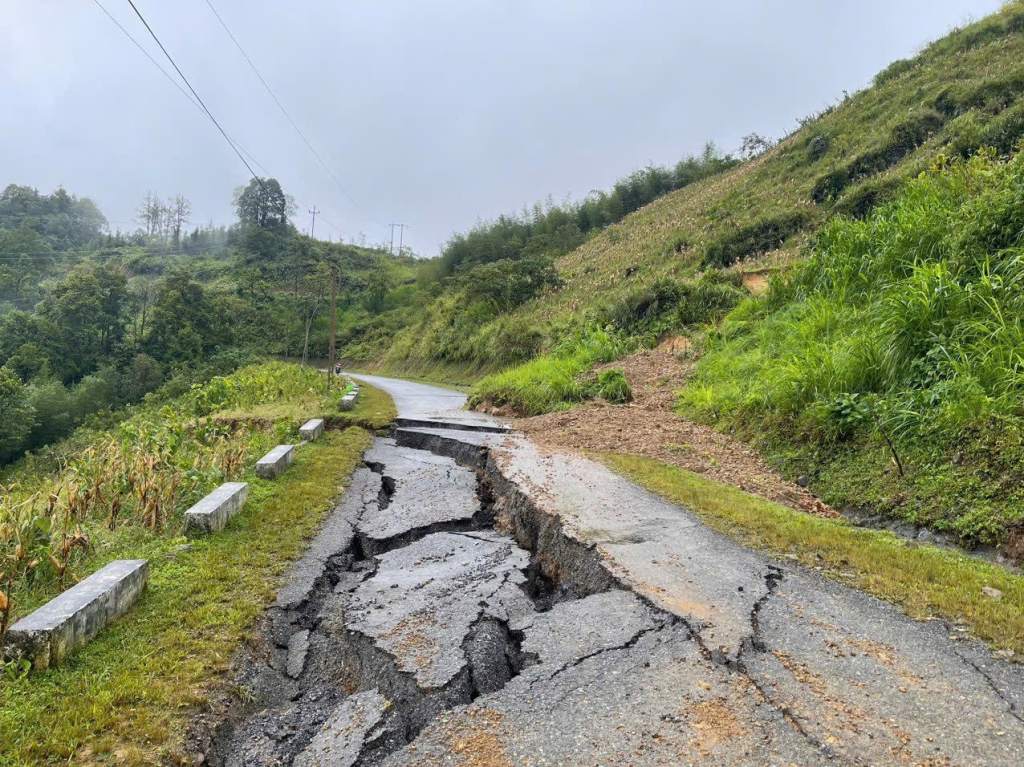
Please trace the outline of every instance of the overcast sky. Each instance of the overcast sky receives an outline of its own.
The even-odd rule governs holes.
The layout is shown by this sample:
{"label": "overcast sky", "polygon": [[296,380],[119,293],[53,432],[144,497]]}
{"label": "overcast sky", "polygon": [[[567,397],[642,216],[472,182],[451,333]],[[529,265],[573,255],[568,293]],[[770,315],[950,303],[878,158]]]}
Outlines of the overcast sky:
{"label": "overcast sky", "polygon": [[[225,130],[295,197],[299,210],[294,222],[308,231],[310,205],[318,206],[317,235],[385,242],[391,221],[407,223],[406,240],[420,255],[434,255],[451,233],[549,196],[579,198],[648,163],[671,164],[710,141],[732,151],[746,133],[785,135],[805,115],[864,85],[891,60],[912,55],[926,42],[1000,7],[999,0],[473,0],[439,2],[210,0],[341,185],[331,179],[272,101],[203,0],[135,0],[141,11]],[[195,222],[231,223],[231,190],[247,181],[247,171],[218,132],[90,0],[0,0],[0,188],[11,181],[49,191],[59,185],[96,201],[115,228],[134,229],[134,211],[148,189],[166,197],[181,192],[193,202]],[[155,58],[162,56],[125,0],[99,0]]]}

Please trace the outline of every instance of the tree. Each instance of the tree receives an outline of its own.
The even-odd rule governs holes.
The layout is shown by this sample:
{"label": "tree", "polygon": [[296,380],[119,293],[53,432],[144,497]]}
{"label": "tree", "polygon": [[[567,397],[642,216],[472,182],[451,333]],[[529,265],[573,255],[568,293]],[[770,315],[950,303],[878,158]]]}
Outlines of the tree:
{"label": "tree", "polygon": [[170,211],[170,222],[174,247],[176,248],[180,247],[181,241],[181,235],[184,225],[189,222],[192,210],[190,202],[179,193],[170,203],[169,207]]}
{"label": "tree", "polygon": [[40,304],[37,312],[57,328],[59,342],[63,352],[64,379],[77,378],[93,371],[104,357],[109,356],[123,339],[123,312],[128,296],[125,275],[114,267],[83,264],[76,267],[63,278]]}
{"label": "tree", "polygon": [[278,181],[272,178],[254,178],[247,186],[236,190],[234,202],[239,221],[244,224],[264,229],[279,229],[287,227],[289,214],[294,211],[294,204],[284,193]]}
{"label": "tree", "polygon": [[35,423],[35,413],[29,401],[28,391],[17,375],[4,367],[0,367],[0,462],[5,462],[18,453],[31,431]]}
{"label": "tree", "polygon": [[228,341],[229,337],[227,326],[214,305],[201,286],[193,280],[187,271],[179,269],[172,272],[160,283],[151,312],[150,329],[145,345],[148,353],[155,359],[166,363],[197,362]]}
{"label": "tree", "polygon": [[755,132],[743,137],[740,149],[740,153],[744,160],[748,160],[758,156],[769,150],[774,146],[775,142],[769,138],[760,135]]}
{"label": "tree", "polygon": [[159,232],[163,215],[163,207],[158,197],[148,190],[146,196],[137,212],[136,217],[148,237],[156,236]]}

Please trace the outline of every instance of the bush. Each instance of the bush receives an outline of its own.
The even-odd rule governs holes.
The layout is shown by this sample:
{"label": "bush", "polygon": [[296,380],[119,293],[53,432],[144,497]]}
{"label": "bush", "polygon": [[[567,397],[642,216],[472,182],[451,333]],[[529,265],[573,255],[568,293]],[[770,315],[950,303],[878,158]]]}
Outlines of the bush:
{"label": "bush", "polygon": [[738,261],[776,249],[790,236],[807,227],[813,219],[809,211],[799,209],[763,218],[724,234],[705,247],[704,264],[708,266],[727,267]]}
{"label": "bush", "polygon": [[599,397],[613,404],[623,404],[632,400],[632,391],[622,369],[608,369],[600,372],[592,385],[588,390],[591,396]]}
{"label": "bush", "polygon": [[518,364],[534,357],[540,352],[544,339],[543,332],[523,317],[508,317],[497,320],[486,327],[478,344],[477,361],[502,366]]}
{"label": "bush", "polygon": [[886,176],[882,177],[870,178],[846,192],[837,202],[834,207],[835,212],[844,215],[859,219],[863,219],[877,206],[892,199],[905,181],[901,177]]}
{"label": "bush", "polygon": [[936,131],[942,127],[945,117],[934,110],[922,110],[893,127],[886,141],[879,147],[861,155],[848,164],[823,176],[816,182],[811,194],[812,200],[817,203],[822,203],[839,195],[844,189],[860,179],[883,171],[896,164],[927,140]]}
{"label": "bush", "polygon": [[475,407],[486,403],[506,408],[520,415],[534,415],[566,408],[593,395],[592,390],[581,382],[580,378],[596,364],[612,361],[623,356],[635,347],[635,342],[614,331],[592,325],[564,339],[548,354],[512,368],[485,377],[476,384],[470,394],[470,404]]}
{"label": "bush", "polygon": [[678,304],[683,287],[672,280],[661,278],[652,283],[635,288],[613,303],[597,311],[597,322],[602,325],[610,325],[630,335],[637,335],[647,333],[657,333],[664,330],[665,320],[670,319],[674,309]]}
{"label": "bush", "polygon": [[676,315],[677,322],[684,326],[702,324],[716,321],[748,295],[742,287],[742,277],[738,274],[729,274],[716,270],[708,270],[698,281],[681,286]]}

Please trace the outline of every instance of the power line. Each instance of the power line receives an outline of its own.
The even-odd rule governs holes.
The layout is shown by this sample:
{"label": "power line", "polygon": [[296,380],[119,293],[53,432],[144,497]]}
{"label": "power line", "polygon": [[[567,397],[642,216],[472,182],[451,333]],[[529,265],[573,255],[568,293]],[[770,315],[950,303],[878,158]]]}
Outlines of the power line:
{"label": "power line", "polygon": [[[205,117],[206,113],[202,106],[182,87],[181,83],[163,68],[160,64],[140,42],[122,25],[118,19],[114,16],[97,0],[92,1],[146,57],[183,96]],[[266,175],[271,175],[267,168],[260,163],[251,152],[247,151],[238,141],[229,136],[229,141],[258,168]]]}
{"label": "power line", "polygon": [[212,0],[206,0],[207,5],[270,96],[296,133],[340,191],[358,210],[360,206],[348,192],[315,147],[303,132],[268,83],[238,40],[214,6]]}
{"label": "power line", "polygon": [[[128,38],[131,43],[143,53],[146,57],[177,90],[203,115],[212,118],[204,107],[183,88],[180,82],[173,77],[150,53],[120,22],[110,11],[97,0],[93,0],[94,3],[121,32]],[[263,172],[267,177],[272,175],[268,169],[250,152],[236,140],[224,132],[221,127],[222,134],[225,134],[230,144],[236,149],[236,153],[241,152],[249,161]],[[322,220],[340,236],[344,230],[332,222],[331,220],[319,213]],[[346,192],[339,185],[339,189],[348,196]],[[229,35],[232,33],[224,26]],[[330,168],[325,168],[328,172]],[[215,9],[211,8],[216,13]],[[222,25],[224,20],[221,20]],[[252,172],[251,166],[249,169]]]}
{"label": "power line", "polygon": [[134,0],[127,0],[133,10],[176,71],[209,118],[214,124],[235,153],[246,167],[252,176],[262,188],[264,183],[257,175],[248,161],[239,150],[201,98],[139,10],[135,4]]}

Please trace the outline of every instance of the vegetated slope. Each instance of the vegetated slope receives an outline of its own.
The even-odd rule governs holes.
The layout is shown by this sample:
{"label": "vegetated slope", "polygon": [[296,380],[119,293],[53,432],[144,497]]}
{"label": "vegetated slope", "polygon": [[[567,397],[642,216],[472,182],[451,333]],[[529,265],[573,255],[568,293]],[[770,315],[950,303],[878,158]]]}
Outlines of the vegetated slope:
{"label": "vegetated slope", "polygon": [[[236,648],[274,598],[280,573],[304,548],[371,440],[362,428],[335,429],[298,448],[294,465],[273,481],[254,476],[253,463],[274,444],[297,441],[297,426],[312,415],[336,416],[340,381],[328,392],[324,376],[311,368],[277,362],[249,366],[173,397],[148,400],[119,425],[108,429],[81,428],[70,438],[7,468],[0,480],[0,726],[0,764],[41,765],[72,763],[142,765],[182,762],[187,718],[209,705]],[[64,663],[43,673],[26,674],[24,663],[3,653],[3,629],[106,562],[122,558],[149,560],[150,583],[134,608]],[[186,541],[182,534],[184,509],[226,480],[242,480],[251,484],[247,504],[220,533]],[[346,416],[361,420],[372,415],[360,404]]]}
{"label": "vegetated slope", "polygon": [[[1024,5],[1016,3],[931,45],[913,60],[894,63],[867,89],[810,122],[758,159],[659,199],[556,262],[564,287],[520,308],[515,318],[543,324],[568,337],[550,345],[548,354],[478,382],[472,401],[529,414],[559,409],[599,392],[590,367],[608,360],[609,333],[628,347],[670,332],[694,330],[694,348],[707,350],[682,398],[683,415],[730,429],[757,443],[788,478],[806,482],[834,507],[902,525],[913,534],[927,527],[968,545],[997,544],[1013,558],[1024,559],[1024,517],[1021,510],[1020,335],[1024,320],[1018,264],[1024,230],[1021,161],[1013,158],[1024,132]],[[749,272],[785,266],[767,296],[742,300],[717,329]]]}
{"label": "vegetated slope", "polygon": [[131,234],[104,233],[105,220],[92,203],[59,190],[49,195],[13,183],[0,192],[0,465],[55,441],[90,419],[117,418],[116,411],[168,382],[179,391],[259,356],[325,357],[328,348],[330,279],[337,280],[342,338],[371,313],[385,329],[408,323],[416,304],[407,297],[415,288],[415,265],[410,257],[392,257],[378,250],[316,241],[297,232],[286,219],[286,210],[263,226],[243,218],[235,226],[185,229],[188,203],[180,196],[166,206],[147,194],[141,228]]}
{"label": "vegetated slope", "polygon": [[[924,169],[940,153],[965,157],[985,145],[1007,155],[1024,135],[1024,5],[1017,1],[994,15],[931,44],[914,59],[895,62],[877,76],[873,85],[804,122],[800,129],[757,158],[661,198],[600,233],[554,263],[562,285],[525,304],[499,322],[544,336],[540,347],[558,357],[567,337],[586,338],[591,323],[649,341],[659,334],[715,320],[738,297],[720,286],[731,281],[714,271],[733,273],[732,284],[750,284],[749,275],[792,265],[820,227],[835,215],[862,217]],[[536,413],[519,405],[537,397],[521,396],[534,377],[512,370],[503,381],[485,380],[478,389],[477,398]],[[579,399],[571,392],[566,398],[550,397],[546,410]]]}
{"label": "vegetated slope", "polygon": [[684,413],[736,429],[759,442],[793,473],[805,474],[829,503],[863,507],[950,534],[967,543],[1008,544],[1013,555],[1024,556],[1024,409],[1024,153],[1004,162],[985,150],[970,159],[938,164],[865,220],[834,219],[819,235],[808,260],[784,280],[778,281],[764,299],[745,302],[726,318],[680,398]]}
{"label": "vegetated slope", "polygon": [[896,62],[876,77],[873,85],[804,121],[797,131],[756,159],[664,196],[599,233],[554,263],[562,284],[497,320],[545,335],[541,347],[547,349],[588,311],[600,319],[609,307],[632,296],[641,313],[646,307],[641,295],[661,278],[683,283],[709,267],[754,271],[792,262],[808,238],[833,214],[864,216],[877,202],[890,198],[902,182],[922,171],[939,151],[964,155],[985,144],[1008,154],[1024,130],[1024,6],[1016,2],[1000,12],[931,44],[914,59]]}

